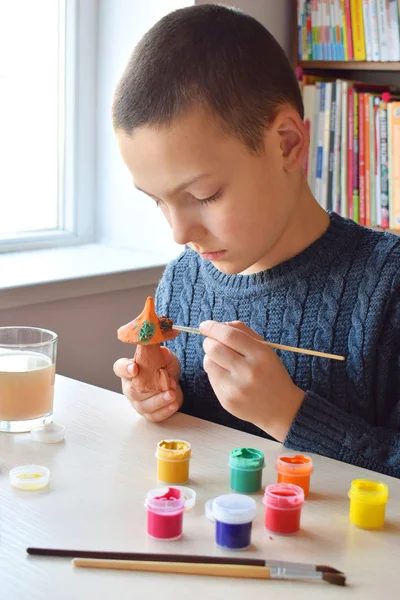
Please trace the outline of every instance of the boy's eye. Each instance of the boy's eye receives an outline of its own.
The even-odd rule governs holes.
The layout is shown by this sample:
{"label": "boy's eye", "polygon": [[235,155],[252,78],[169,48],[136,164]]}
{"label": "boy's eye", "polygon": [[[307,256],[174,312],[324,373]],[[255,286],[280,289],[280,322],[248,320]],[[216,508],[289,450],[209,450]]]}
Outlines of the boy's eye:
{"label": "boy's eye", "polygon": [[222,190],[218,190],[216,193],[211,196],[207,198],[196,198],[196,200],[202,204],[205,204],[210,203],[217,200],[221,195]]}

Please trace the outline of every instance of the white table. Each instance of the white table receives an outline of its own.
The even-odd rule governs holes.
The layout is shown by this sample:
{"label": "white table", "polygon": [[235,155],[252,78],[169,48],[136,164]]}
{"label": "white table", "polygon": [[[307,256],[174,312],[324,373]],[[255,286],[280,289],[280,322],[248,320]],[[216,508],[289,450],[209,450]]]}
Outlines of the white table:
{"label": "white table", "polygon": [[[263,528],[263,505],[258,494],[258,514],[253,527],[253,546],[244,556],[326,564],[345,571],[350,587],[338,588],[327,584],[226,579],[195,576],[74,569],[69,558],[27,557],[25,549],[29,546],[94,550],[136,551],[223,555],[214,545],[214,525],[204,517],[204,504],[207,499],[229,491],[228,453],[235,446],[253,446],[265,451],[267,465],[263,474],[263,485],[276,481],[274,463],[283,446],[256,437],[179,414],[160,425],[150,424],[136,414],[121,395],[57,376],[54,420],[67,426],[66,441],[60,444],[49,445],[32,442],[28,434],[0,434],[0,597],[5,600],[118,599],[161,598],[165,600],[183,598],[216,600],[272,597],[277,600],[286,598],[327,600],[333,598],[376,599],[379,594],[387,600],[399,598],[400,544],[400,480],[375,474],[365,470],[316,456],[310,496],[303,509],[301,531],[293,536],[270,535]],[[157,486],[155,450],[158,440],[169,437],[184,438],[192,443],[191,485],[198,493],[196,508],[184,516],[184,538],[177,542],[159,542],[146,538],[144,500],[146,490]],[[359,477],[378,478],[388,483],[390,495],[385,529],[376,532],[357,529],[349,523],[347,493],[351,480]],[[23,492],[10,487],[9,471],[12,467],[28,463],[42,464],[51,470],[51,482],[48,488],[38,492]]]}

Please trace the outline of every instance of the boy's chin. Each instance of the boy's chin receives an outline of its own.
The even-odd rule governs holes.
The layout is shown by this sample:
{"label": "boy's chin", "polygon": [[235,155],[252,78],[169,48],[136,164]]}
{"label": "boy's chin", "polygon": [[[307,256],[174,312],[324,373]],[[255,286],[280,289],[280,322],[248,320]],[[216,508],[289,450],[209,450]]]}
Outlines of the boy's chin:
{"label": "boy's chin", "polygon": [[249,267],[245,264],[237,264],[229,262],[219,261],[211,261],[213,265],[216,269],[222,273],[229,275],[235,275],[239,274]]}

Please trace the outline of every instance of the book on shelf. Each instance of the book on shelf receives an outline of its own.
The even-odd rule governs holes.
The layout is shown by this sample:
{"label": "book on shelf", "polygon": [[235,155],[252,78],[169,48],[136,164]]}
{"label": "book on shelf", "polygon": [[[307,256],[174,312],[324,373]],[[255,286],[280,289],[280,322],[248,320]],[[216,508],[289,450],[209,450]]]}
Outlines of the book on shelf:
{"label": "book on shelf", "polygon": [[400,0],[297,0],[298,52],[298,60],[303,61],[317,60],[322,61],[348,61],[395,62],[400,61]]}
{"label": "book on shelf", "polygon": [[400,134],[400,97],[384,86],[346,80],[319,80],[305,76],[301,84],[305,114],[305,119],[310,141],[304,168],[309,185],[318,202],[326,209],[332,210],[345,217],[351,218],[362,225],[396,229],[400,230]]}

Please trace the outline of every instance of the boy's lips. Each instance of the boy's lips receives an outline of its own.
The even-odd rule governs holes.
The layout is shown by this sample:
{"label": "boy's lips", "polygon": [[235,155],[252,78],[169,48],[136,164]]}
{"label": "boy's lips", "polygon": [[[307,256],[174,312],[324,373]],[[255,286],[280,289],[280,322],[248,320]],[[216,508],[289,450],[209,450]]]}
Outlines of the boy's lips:
{"label": "boy's lips", "polygon": [[200,252],[201,257],[206,260],[211,260],[209,261],[217,260],[227,251],[225,250],[219,250],[221,251],[211,252]]}

